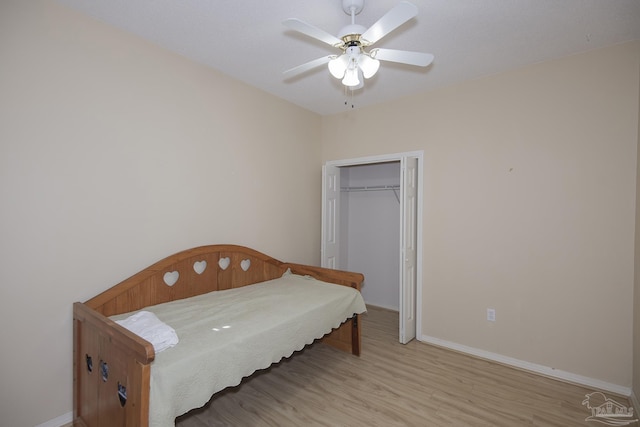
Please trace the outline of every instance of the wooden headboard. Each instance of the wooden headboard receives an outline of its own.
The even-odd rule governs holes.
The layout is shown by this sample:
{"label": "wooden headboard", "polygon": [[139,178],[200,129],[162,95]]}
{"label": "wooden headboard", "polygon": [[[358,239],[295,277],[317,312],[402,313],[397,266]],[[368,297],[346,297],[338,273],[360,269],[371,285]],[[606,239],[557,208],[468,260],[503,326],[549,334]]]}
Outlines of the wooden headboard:
{"label": "wooden headboard", "polygon": [[[203,246],[179,252],[163,259],[87,301],[85,305],[105,316],[110,316],[138,310],[149,306],[194,296],[213,291],[240,287],[280,277],[289,267],[294,274],[309,275],[325,281],[353,287],[358,289],[364,277],[360,274],[290,263],[285,263],[250,248],[234,245],[221,244]],[[171,279],[177,279],[174,284]]]}

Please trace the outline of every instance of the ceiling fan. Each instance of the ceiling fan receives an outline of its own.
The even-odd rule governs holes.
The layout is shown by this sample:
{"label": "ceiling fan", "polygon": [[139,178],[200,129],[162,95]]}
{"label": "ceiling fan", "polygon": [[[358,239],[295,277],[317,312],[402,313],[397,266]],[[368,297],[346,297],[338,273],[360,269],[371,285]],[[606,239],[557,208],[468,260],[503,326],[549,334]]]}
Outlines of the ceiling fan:
{"label": "ceiling fan", "polygon": [[289,78],[328,63],[329,72],[337,79],[341,79],[343,84],[353,90],[363,87],[363,79],[371,78],[378,71],[381,61],[387,61],[424,67],[428,66],[434,59],[433,54],[417,52],[369,47],[397,28],[417,15],[419,9],[414,5],[405,1],[400,2],[383,16],[368,29],[355,23],[355,16],[363,10],[364,0],[342,0],[342,5],[344,12],[351,16],[351,24],[341,29],[337,37],[332,35],[325,31],[305,22],[295,18],[285,20],[283,24],[289,28],[316,39],[341,50],[342,54],[325,56],[284,71],[285,78]]}

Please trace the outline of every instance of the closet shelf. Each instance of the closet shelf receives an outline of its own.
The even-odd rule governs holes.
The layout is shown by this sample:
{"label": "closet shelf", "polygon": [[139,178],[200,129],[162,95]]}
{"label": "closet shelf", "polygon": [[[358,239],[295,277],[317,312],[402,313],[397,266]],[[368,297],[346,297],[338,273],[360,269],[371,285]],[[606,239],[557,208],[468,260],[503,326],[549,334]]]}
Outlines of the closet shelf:
{"label": "closet shelf", "polygon": [[362,191],[382,191],[389,190],[393,191],[396,198],[399,204],[400,201],[397,190],[400,190],[400,185],[378,185],[376,186],[357,186],[341,187],[341,191],[347,192]]}
{"label": "closet shelf", "polygon": [[341,191],[347,191],[345,192],[356,191],[372,191],[395,190],[399,190],[400,185],[379,185],[377,186],[357,186],[341,187]]}

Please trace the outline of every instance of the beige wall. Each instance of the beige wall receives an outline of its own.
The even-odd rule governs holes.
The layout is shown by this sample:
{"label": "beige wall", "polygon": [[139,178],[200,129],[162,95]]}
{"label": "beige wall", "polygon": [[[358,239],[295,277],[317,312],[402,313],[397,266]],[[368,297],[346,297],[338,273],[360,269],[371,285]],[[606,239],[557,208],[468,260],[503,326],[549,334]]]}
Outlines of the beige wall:
{"label": "beige wall", "polygon": [[[539,64],[374,107],[323,118],[323,161],[424,149],[423,278],[422,335],[631,388],[632,376],[632,345],[634,269],[634,248],[640,43],[626,44]],[[497,322],[486,322],[486,308],[496,308]]]}
{"label": "beige wall", "polygon": [[[0,314],[2,343],[0,412],[3,425],[31,427],[71,411],[71,303],[94,295],[169,253],[200,244],[225,242],[245,244],[285,260],[314,263],[319,259],[320,161],[417,150],[425,150],[423,334],[629,387],[632,382],[632,329],[634,281],[634,236],[638,131],[639,44],[628,44],[541,64],[395,102],[322,119],[145,42],[48,2],[11,0],[0,3]],[[638,283],[636,279],[635,385],[637,394],[639,385]],[[496,307],[498,322],[490,325],[483,320],[487,306]]]}
{"label": "beige wall", "polygon": [[160,258],[183,249],[208,243],[234,243],[250,246],[281,259],[316,264],[319,259],[321,118],[122,32],[45,1],[26,2],[17,0],[0,3],[0,325],[0,419],[0,424],[15,427],[31,427],[71,412],[72,402],[72,303],[93,296]]}

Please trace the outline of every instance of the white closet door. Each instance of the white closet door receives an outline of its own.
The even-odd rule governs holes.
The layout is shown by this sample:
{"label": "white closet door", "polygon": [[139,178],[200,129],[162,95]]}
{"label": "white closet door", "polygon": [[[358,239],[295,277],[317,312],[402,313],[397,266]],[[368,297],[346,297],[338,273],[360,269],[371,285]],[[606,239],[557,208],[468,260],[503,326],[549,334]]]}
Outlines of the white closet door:
{"label": "white closet door", "polygon": [[417,263],[417,208],[418,158],[404,157],[401,160],[401,186],[400,190],[401,196],[401,226],[400,245],[401,249],[400,270],[400,314],[399,339],[404,345],[416,337],[416,281],[417,273],[416,269]]}
{"label": "white closet door", "polygon": [[322,210],[323,208],[322,222],[321,257],[321,266],[326,268],[339,269],[339,241],[340,185],[340,168],[336,166],[324,165],[322,172],[323,177],[322,192]]}

